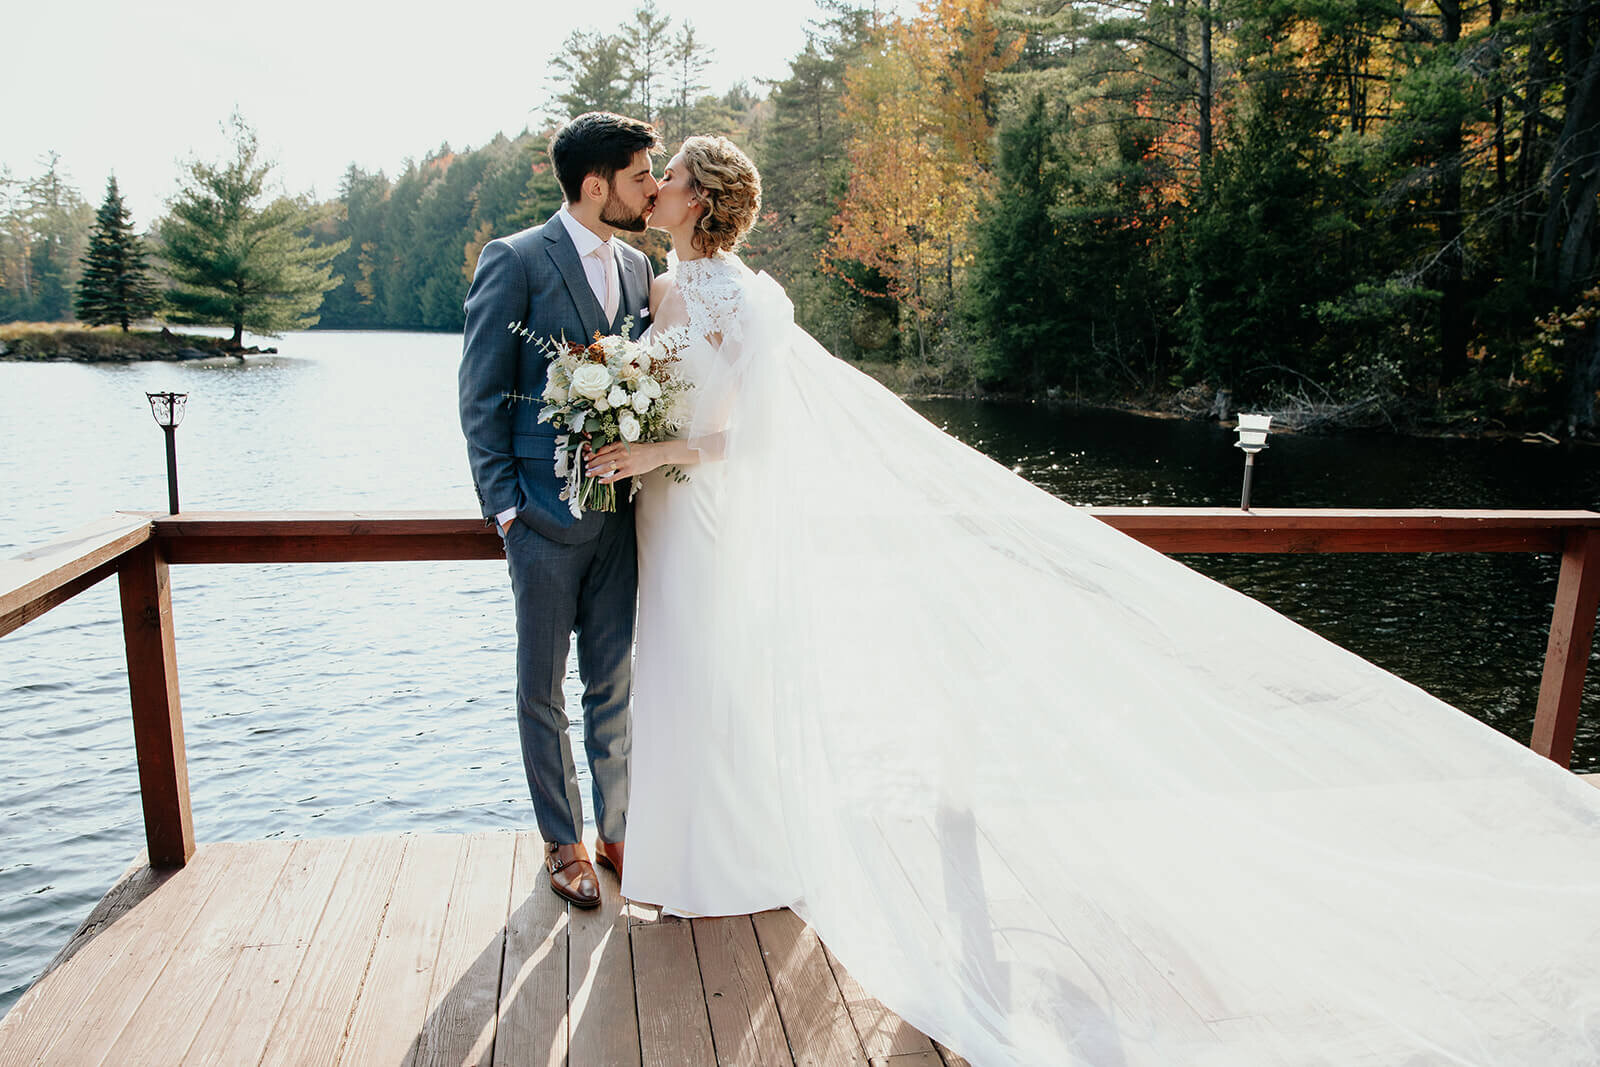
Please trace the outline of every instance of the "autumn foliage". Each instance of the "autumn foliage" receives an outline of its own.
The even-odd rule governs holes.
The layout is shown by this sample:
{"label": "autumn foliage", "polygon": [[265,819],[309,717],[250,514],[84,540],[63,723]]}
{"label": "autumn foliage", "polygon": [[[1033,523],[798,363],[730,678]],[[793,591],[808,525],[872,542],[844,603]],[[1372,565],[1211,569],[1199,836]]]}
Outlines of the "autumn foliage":
{"label": "autumn foliage", "polygon": [[997,5],[991,0],[927,0],[914,18],[889,20],[879,31],[877,44],[845,78],[843,121],[853,131],[848,144],[849,185],[837,211],[821,263],[859,291],[880,284],[882,293],[912,314],[918,347],[925,349],[927,334],[948,312],[972,255],[973,226],[990,178],[992,123],[988,77],[1013,61],[1021,42],[1004,43],[992,17]]}

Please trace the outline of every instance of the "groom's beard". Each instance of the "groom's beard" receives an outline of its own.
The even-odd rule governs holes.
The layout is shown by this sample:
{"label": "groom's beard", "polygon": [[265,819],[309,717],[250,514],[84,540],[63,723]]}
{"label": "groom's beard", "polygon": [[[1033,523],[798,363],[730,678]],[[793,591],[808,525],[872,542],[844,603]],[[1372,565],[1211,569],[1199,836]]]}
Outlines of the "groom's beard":
{"label": "groom's beard", "polygon": [[620,201],[614,194],[608,194],[608,198],[602,207],[600,215],[601,222],[616,229],[630,232],[641,233],[647,231],[647,222],[644,214],[634,212]]}

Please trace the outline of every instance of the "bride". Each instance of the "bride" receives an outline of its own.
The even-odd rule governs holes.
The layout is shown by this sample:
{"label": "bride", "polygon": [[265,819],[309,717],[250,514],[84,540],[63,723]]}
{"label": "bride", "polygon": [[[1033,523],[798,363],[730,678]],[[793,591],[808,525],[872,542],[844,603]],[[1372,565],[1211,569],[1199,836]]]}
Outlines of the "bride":
{"label": "bride", "polygon": [[1600,791],[1428,694],[1063,503],[941,432],[797,328],[782,288],[733,254],[759,208],[760,177],[725,138],[692,137],[666,167],[652,223],[671,232],[677,264],[652,290],[655,337],[675,336],[694,392],[693,422],[681,441],[600,448],[588,469],[608,481],[641,476],[637,514],[640,578],[631,801],[624,894],[691,914],[729,914],[792,905],[863,985],[910,1022],[980,1065],[1597,1064],[1600,1051]]}

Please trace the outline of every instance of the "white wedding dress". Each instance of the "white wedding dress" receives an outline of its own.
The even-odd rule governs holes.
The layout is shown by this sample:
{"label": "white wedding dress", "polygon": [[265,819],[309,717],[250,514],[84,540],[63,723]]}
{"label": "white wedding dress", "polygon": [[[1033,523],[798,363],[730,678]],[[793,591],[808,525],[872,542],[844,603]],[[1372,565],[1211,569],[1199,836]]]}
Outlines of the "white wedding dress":
{"label": "white wedding dress", "polygon": [[626,895],[695,914],[726,914],[791,904],[863,985],[902,1016],[979,1065],[1592,1065],[1600,1062],[1600,791],[1426,693],[1065,504],[944,434],[797,328],[782,289],[729,255],[675,268],[687,310],[685,371],[697,385],[690,443],[703,452],[685,482],[654,472],[637,498],[640,592]]}

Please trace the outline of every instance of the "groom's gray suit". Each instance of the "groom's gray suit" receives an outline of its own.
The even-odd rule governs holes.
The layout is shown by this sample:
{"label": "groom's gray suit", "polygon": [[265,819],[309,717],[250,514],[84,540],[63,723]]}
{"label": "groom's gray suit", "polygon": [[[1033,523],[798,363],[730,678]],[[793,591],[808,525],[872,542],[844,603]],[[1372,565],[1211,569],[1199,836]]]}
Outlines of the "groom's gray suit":
{"label": "groom's gray suit", "polygon": [[538,422],[539,401],[509,401],[507,393],[537,398],[545,388],[547,361],[537,346],[511,333],[511,323],[526,325],[536,337],[588,341],[597,332],[618,334],[624,317],[633,315],[632,336],[642,333],[653,271],[645,256],[614,240],[621,287],[616,317],[607,324],[563,221],[556,218],[488,244],[483,248],[467,298],[463,354],[459,375],[459,406],[476,490],[487,520],[513,507],[518,512],[505,539],[517,625],[517,710],[523,759],[540,831],[547,843],[568,844],[580,841],[583,820],[562,689],[571,634],[575,634],[583,695],[585,746],[593,779],[594,816],[602,840],[624,841],[631,731],[629,713],[637,570],[632,509],[624,502],[615,513],[589,511],[578,521],[559,497],[562,485],[553,472],[555,429]]}

